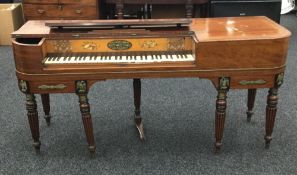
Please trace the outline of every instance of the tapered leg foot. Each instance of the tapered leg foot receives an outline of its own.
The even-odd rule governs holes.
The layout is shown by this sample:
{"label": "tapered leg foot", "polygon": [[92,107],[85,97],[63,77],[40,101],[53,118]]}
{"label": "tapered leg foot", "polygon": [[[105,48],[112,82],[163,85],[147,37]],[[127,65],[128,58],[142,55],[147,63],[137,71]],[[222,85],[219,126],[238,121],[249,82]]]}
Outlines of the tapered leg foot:
{"label": "tapered leg foot", "polygon": [[89,146],[89,151],[92,153],[94,153],[96,149],[96,147],[94,146]]}
{"label": "tapered leg foot", "polygon": [[34,140],[33,145],[34,149],[35,148],[36,153],[40,153],[40,148],[41,144],[40,141],[36,141],[36,143]]}
{"label": "tapered leg foot", "polygon": [[141,80],[139,79],[133,79],[133,83],[134,97],[135,113],[135,117],[134,117],[137,130],[138,130],[141,141],[144,141],[145,139],[144,130],[141,116],[140,115],[141,96]]}
{"label": "tapered leg foot", "polygon": [[215,143],[214,152],[216,153],[220,153],[221,149],[222,143]]}
{"label": "tapered leg foot", "polygon": [[41,98],[44,112],[45,113],[45,117],[44,117],[48,126],[50,126],[51,121],[50,108],[50,99],[49,94],[41,94]]}
{"label": "tapered leg foot", "polygon": [[272,139],[272,137],[266,136],[265,136],[264,140],[265,138],[265,148],[268,149],[270,148],[270,143]]}
{"label": "tapered leg foot", "polygon": [[51,116],[49,115],[45,115],[45,117],[44,117],[46,121],[47,126],[50,126],[51,122]]}
{"label": "tapered leg foot", "polygon": [[140,120],[139,118],[137,119],[136,117],[135,121],[136,127],[139,133],[140,139],[141,141],[145,141],[145,137],[143,124],[140,117]]}
{"label": "tapered leg foot", "polygon": [[33,140],[33,145],[36,151],[38,151],[40,150],[40,146],[41,144],[39,140],[40,135],[39,132],[39,122],[38,117],[37,106],[34,94],[26,94],[26,106],[28,119],[32,136]]}
{"label": "tapered leg foot", "polygon": [[256,89],[249,89],[248,92],[248,101],[247,103],[248,109],[246,113],[247,115],[247,121],[250,122],[251,120],[251,118],[254,113],[253,111],[254,105],[256,94]]}
{"label": "tapered leg foot", "polygon": [[271,140],[272,140],[272,134],[274,126],[276,116],[277,108],[277,104],[278,98],[277,96],[278,88],[271,88],[269,91],[267,98],[266,115],[266,126],[265,145],[266,148],[269,148]]}

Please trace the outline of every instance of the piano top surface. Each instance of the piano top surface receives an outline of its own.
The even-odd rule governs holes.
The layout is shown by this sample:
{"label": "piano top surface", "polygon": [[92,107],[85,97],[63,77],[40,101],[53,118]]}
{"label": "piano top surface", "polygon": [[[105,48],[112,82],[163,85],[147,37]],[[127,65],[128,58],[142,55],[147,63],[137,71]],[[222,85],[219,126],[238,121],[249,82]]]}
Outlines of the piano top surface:
{"label": "piano top surface", "polygon": [[[201,42],[222,41],[245,40],[274,39],[289,37],[291,34],[288,30],[266,17],[262,16],[258,16],[254,17],[233,17],[211,18],[197,18],[193,19],[189,30],[194,31],[200,43]],[[12,33],[12,37],[45,37],[49,34],[51,29],[44,24],[49,21],[37,21],[29,21],[25,24],[18,30]],[[83,23],[90,22],[90,20],[77,20],[76,23],[79,22]],[[74,22],[69,20],[63,20],[63,23],[68,22]],[[100,22],[100,20],[91,20],[91,22]],[[60,22],[58,20],[50,22]],[[142,19],[137,21],[143,21]]]}

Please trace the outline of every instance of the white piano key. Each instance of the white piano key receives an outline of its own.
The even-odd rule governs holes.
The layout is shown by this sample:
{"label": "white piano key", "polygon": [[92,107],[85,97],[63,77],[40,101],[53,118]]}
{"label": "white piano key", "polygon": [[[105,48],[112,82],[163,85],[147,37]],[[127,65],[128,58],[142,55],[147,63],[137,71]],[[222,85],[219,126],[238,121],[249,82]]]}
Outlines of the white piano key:
{"label": "white piano key", "polygon": [[128,57],[124,55],[124,56],[121,57],[121,62],[120,60],[121,64],[123,62],[127,62],[127,59]]}
{"label": "white piano key", "polygon": [[76,58],[75,56],[72,56],[70,61],[67,62],[70,63],[75,63],[76,61],[75,62]]}
{"label": "white piano key", "polygon": [[84,63],[91,63],[92,61],[91,62],[91,58],[88,54],[86,57],[85,55]]}
{"label": "white piano key", "polygon": [[52,64],[53,61],[55,57],[54,56],[50,56],[47,61],[47,64]]}
{"label": "white piano key", "polygon": [[196,60],[195,59],[193,55],[191,54],[187,54],[187,60],[192,61]]}
{"label": "white piano key", "polygon": [[178,59],[176,54],[174,54],[172,55],[173,61],[177,61]]}
{"label": "white piano key", "polygon": [[95,58],[95,57],[91,55],[89,61],[91,63],[95,63],[96,62],[94,58]]}
{"label": "white piano key", "polygon": [[141,60],[141,56],[139,54],[137,57],[136,55],[136,59],[135,62],[140,62]]}
{"label": "white piano key", "polygon": [[109,62],[114,63],[116,62],[115,57],[114,55],[111,55],[109,61]]}
{"label": "white piano key", "polygon": [[161,60],[164,61],[168,60],[166,59],[166,55],[164,54],[161,55]]}

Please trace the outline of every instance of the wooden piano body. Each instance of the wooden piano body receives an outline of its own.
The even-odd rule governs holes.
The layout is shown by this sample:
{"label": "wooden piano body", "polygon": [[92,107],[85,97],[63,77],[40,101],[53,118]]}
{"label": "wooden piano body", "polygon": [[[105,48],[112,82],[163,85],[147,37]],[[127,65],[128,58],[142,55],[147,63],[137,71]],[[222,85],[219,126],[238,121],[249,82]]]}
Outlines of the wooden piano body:
{"label": "wooden piano body", "polygon": [[[203,78],[211,80],[218,92],[216,103],[215,122],[216,127],[215,134],[217,151],[221,147],[226,111],[226,101],[228,89],[248,89],[248,119],[251,118],[255,95],[258,88],[269,88],[266,112],[266,132],[265,136],[266,144],[270,143],[276,113],[277,95],[277,90],[283,82],[290,32],[266,17],[238,17],[232,18],[192,19],[188,26],[186,19],[180,19],[176,27],[173,20],[86,21],[66,21],[66,26],[64,21],[29,21],[20,29],[12,34],[13,47],[17,77],[19,81],[19,88],[27,97],[27,107],[30,126],[36,150],[40,148],[38,118],[34,94],[41,94],[45,113],[49,117],[49,93],[76,93],[79,97],[80,106],[84,125],[90,151],[94,152],[95,148],[91,118],[87,96],[88,91],[94,82],[111,79],[134,79],[135,115],[136,126],[139,130],[141,138],[144,138],[140,112],[140,79],[147,78],[171,78],[184,77]],[[157,26],[161,24],[167,25],[170,27]],[[97,24],[101,24],[98,28],[94,28]],[[52,29],[48,26],[57,27]],[[81,29],[77,29],[78,24]],[[90,30],[89,26],[94,26]]]}

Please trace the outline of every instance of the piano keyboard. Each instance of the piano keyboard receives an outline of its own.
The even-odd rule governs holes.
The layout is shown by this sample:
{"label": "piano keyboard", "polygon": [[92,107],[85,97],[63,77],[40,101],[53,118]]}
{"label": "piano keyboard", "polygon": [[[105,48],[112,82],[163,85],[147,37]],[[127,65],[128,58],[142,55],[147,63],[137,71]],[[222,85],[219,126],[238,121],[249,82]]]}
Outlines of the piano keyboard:
{"label": "piano keyboard", "polygon": [[192,54],[184,53],[186,54],[180,53],[182,54],[167,54],[139,55],[67,55],[62,56],[48,55],[44,60],[44,64],[76,64],[95,63],[143,63],[164,62],[181,62],[194,61],[195,59],[193,55]]}

